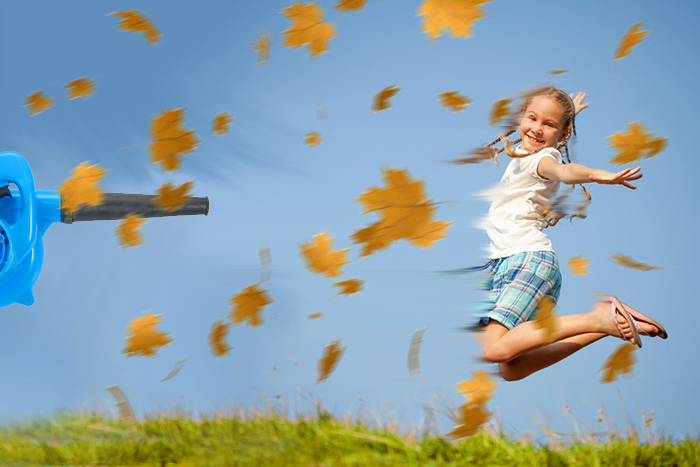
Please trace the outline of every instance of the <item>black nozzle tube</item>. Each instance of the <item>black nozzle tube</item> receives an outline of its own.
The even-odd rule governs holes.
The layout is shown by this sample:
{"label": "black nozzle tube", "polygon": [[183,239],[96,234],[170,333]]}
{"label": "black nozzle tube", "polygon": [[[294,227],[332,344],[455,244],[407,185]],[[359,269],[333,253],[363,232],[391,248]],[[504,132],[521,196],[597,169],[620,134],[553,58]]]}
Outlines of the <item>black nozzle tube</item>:
{"label": "black nozzle tube", "polygon": [[209,206],[208,197],[192,197],[181,207],[172,211],[166,211],[152,202],[157,195],[106,193],[103,197],[103,203],[97,206],[85,206],[76,211],[72,212],[64,208],[61,209],[61,222],[68,224],[80,221],[111,220],[119,220],[130,214],[139,214],[146,218],[155,217],[166,217],[171,216],[208,214]]}

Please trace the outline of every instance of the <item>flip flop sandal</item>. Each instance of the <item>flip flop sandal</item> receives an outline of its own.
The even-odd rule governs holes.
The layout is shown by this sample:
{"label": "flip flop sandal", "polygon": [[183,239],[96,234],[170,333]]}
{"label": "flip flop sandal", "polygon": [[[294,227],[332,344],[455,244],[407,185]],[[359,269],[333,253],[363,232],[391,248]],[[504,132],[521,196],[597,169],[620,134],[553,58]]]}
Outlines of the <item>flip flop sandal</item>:
{"label": "flip flop sandal", "polygon": [[[660,323],[649,317],[640,312],[628,304],[625,305],[620,303],[621,306],[625,308],[634,320],[655,326],[658,330],[657,336],[663,339],[667,339],[668,335],[664,327]],[[597,293],[593,295],[595,295],[606,298],[612,300],[613,297],[606,295]],[[649,335],[645,332],[642,332],[642,335]]]}
{"label": "flip flop sandal", "polygon": [[[617,328],[620,333],[620,337],[622,340],[629,341],[634,344],[641,348],[642,344],[638,331],[638,325],[634,318],[630,315],[624,307],[620,305],[616,305],[615,301],[611,301],[611,308],[612,318]],[[626,321],[631,324],[631,328],[633,335],[632,339],[626,338],[617,320],[617,313],[622,314]]]}

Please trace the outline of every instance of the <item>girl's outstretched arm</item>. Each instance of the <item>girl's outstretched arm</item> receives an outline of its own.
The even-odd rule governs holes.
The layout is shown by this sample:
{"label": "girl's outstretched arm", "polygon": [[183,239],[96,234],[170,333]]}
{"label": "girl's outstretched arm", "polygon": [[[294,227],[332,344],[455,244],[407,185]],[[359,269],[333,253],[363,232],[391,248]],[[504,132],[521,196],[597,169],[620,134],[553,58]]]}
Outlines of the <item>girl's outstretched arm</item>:
{"label": "girl's outstretched arm", "polygon": [[546,179],[559,181],[566,184],[577,184],[593,182],[601,184],[618,184],[634,190],[637,188],[628,182],[640,179],[643,175],[639,173],[641,166],[634,169],[628,168],[616,173],[600,169],[590,168],[583,165],[574,163],[566,164],[559,163],[549,157],[544,157],[539,163],[537,169],[539,175]]}

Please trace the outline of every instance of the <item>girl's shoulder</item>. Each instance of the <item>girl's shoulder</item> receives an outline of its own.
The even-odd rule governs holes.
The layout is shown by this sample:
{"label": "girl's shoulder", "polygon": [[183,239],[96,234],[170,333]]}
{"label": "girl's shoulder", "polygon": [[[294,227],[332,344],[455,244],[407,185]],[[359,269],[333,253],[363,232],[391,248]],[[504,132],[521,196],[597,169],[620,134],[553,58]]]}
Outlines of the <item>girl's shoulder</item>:
{"label": "girl's shoulder", "polygon": [[553,147],[546,147],[535,153],[531,155],[531,159],[540,159],[543,157],[550,156],[554,157],[557,162],[562,163],[563,160],[561,152],[557,149]]}

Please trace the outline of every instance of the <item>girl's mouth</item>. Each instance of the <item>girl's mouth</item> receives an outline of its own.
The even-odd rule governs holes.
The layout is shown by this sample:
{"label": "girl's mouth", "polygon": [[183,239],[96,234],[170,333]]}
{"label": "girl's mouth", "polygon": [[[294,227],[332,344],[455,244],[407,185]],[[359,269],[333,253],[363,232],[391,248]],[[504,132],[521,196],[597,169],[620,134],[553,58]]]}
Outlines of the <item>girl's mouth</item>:
{"label": "girl's mouth", "polygon": [[534,143],[538,144],[542,144],[545,142],[540,140],[539,140],[530,135],[527,135],[530,140]]}

